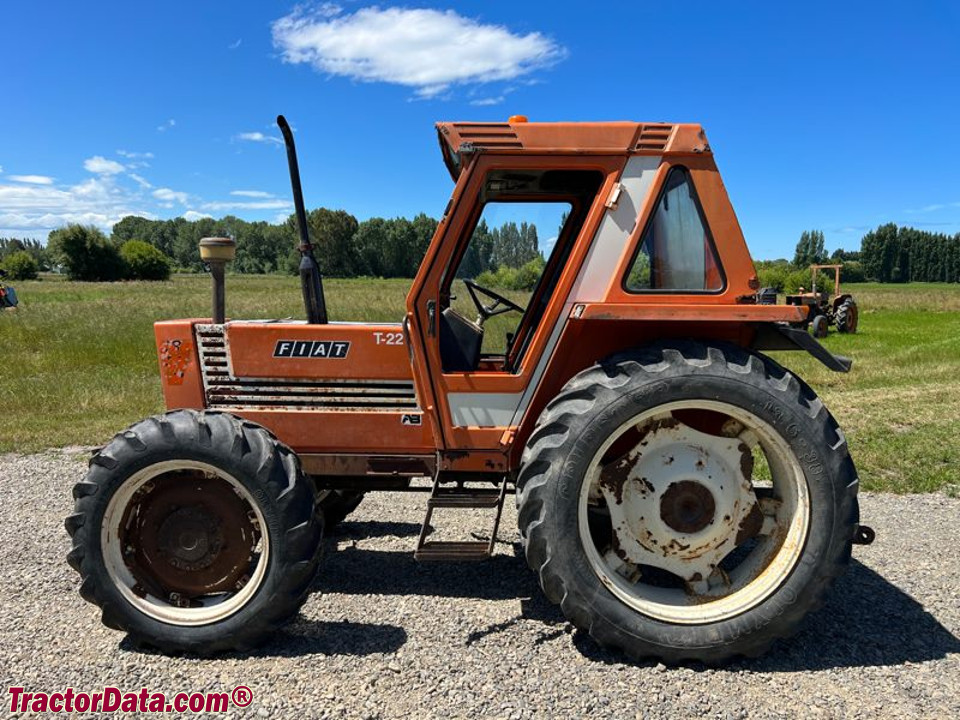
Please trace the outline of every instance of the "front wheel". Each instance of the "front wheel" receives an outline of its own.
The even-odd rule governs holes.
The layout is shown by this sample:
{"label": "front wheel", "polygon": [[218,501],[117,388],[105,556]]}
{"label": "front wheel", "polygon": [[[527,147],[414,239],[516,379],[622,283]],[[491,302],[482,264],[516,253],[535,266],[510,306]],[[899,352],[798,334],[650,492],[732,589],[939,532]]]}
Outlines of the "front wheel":
{"label": "front wheel", "polygon": [[74,487],[75,511],[65,522],[74,544],[67,561],[81,576],[80,595],[101,608],[104,625],[126,631],[135,643],[151,645],[168,652],[187,651],[205,655],[224,650],[247,650],[272,634],[298,611],[307,594],[318,567],[323,518],[316,510],[313,487],[301,472],[295,455],[260,426],[228,414],[181,410],[144,420],[118,435],[92,458],[87,478]]}
{"label": "front wheel", "polygon": [[856,474],[843,437],[834,420],[807,386],[771,361],[727,345],[708,346],[690,342],[653,347],[614,358],[577,375],[546,408],[524,451],[518,482],[519,525],[529,565],[539,573],[542,588],[574,624],[603,644],[636,657],[655,657],[671,663],[693,660],[715,663],[740,655],[758,655],[776,639],[791,634],[808,611],[818,606],[830,584],[846,567],[857,521]]}

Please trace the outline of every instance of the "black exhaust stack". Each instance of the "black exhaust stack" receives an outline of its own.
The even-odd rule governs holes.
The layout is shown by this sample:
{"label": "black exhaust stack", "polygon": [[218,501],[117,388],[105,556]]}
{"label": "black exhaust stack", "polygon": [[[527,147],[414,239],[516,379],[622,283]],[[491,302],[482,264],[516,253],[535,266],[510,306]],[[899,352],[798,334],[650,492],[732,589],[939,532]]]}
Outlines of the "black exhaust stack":
{"label": "black exhaust stack", "polygon": [[309,237],[296,152],[292,131],[284,116],[278,115],[277,122],[285,142],[298,227],[300,238],[299,251],[301,255],[299,270],[307,319],[310,324],[326,324],[328,320],[321,275]]}

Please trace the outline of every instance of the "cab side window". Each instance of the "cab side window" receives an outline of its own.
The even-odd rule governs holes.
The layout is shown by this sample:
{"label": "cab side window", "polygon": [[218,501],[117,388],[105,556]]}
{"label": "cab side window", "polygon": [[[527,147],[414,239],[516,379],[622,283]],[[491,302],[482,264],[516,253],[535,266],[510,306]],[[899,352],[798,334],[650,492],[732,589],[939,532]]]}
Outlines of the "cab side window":
{"label": "cab side window", "polygon": [[639,249],[625,281],[625,289],[630,292],[673,291],[707,292],[722,290],[723,280],[715,250],[688,171],[680,166],[670,171],[653,214],[642,236]]}

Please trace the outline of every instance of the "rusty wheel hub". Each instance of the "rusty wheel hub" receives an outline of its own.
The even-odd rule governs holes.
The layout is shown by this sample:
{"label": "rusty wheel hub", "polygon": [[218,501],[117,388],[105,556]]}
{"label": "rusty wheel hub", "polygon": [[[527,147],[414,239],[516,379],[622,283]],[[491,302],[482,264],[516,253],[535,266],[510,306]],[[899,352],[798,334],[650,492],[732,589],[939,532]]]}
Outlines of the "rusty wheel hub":
{"label": "rusty wheel hub", "polygon": [[250,517],[250,510],[228,482],[218,477],[195,472],[169,473],[142,487],[128,507],[124,520],[121,540],[125,563],[143,591],[182,603],[207,595],[236,591],[245,583],[259,534]]}
{"label": "rusty wheel hub", "polygon": [[670,484],[660,499],[660,517],[666,525],[679,533],[690,534],[699,532],[714,522],[716,504],[710,489],[698,482],[691,479]]}
{"label": "rusty wheel hub", "polygon": [[673,574],[700,590],[709,590],[706,581],[718,571],[720,561],[737,546],[739,534],[758,505],[751,481],[753,461],[751,448],[740,439],[705,433],[671,417],[653,419],[639,427],[636,446],[602,468],[598,485],[609,510],[619,559],[635,566],[652,566]]}

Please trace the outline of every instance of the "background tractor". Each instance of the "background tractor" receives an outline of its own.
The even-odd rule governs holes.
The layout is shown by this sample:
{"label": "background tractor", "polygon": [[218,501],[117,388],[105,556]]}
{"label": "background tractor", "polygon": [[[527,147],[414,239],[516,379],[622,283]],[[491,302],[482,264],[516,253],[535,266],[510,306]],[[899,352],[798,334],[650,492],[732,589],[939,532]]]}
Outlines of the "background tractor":
{"label": "background tractor", "polygon": [[[824,265],[815,263],[811,268],[811,291],[805,293],[802,287],[799,293],[786,296],[786,304],[806,308],[806,316],[803,322],[803,327],[809,327],[813,335],[818,338],[826,337],[830,325],[842,333],[856,333],[858,326],[858,307],[852,295],[842,292],[840,278],[842,265],[838,264]],[[834,270],[834,295],[817,289],[817,278],[819,270]]]}
{"label": "background tractor", "polygon": [[4,283],[4,279],[6,276],[6,272],[0,268],[0,310],[16,308],[18,305],[18,299],[15,291],[13,287]]}
{"label": "background tractor", "polygon": [[[230,238],[204,238],[200,247],[213,279],[212,317],[157,322],[155,332],[166,411],[121,431],[91,457],[88,475],[74,487],[75,509],[65,522],[73,543],[67,561],[81,575],[80,595],[101,608],[104,624],[163,651],[205,654],[254,647],[295,615],[316,581],[322,534],[374,491],[419,491],[426,495],[425,516],[414,554],[421,561],[480,561],[492,555],[505,499],[515,494],[522,549],[546,596],[596,642],[637,657],[714,662],[763,652],[775,639],[791,635],[807,612],[817,606],[849,561],[852,543],[871,538],[858,518],[858,477],[839,426],[809,385],[765,354],[769,350],[805,350],[834,371],[848,372],[851,361],[831,354],[800,327],[808,307],[758,304],[756,273],[702,127],[693,124],[531,123],[518,116],[505,123],[438,123],[439,146],[455,187],[396,323],[329,322],[320,272],[308,232],[292,133],[281,116],[297,216],[305,321],[228,319],[225,309],[224,268],[236,251]],[[478,281],[483,265],[506,263],[504,246],[478,228],[499,227],[503,218],[537,227],[544,261],[532,292],[512,295]],[[439,540],[437,516],[463,507],[489,511],[490,539]]]}

